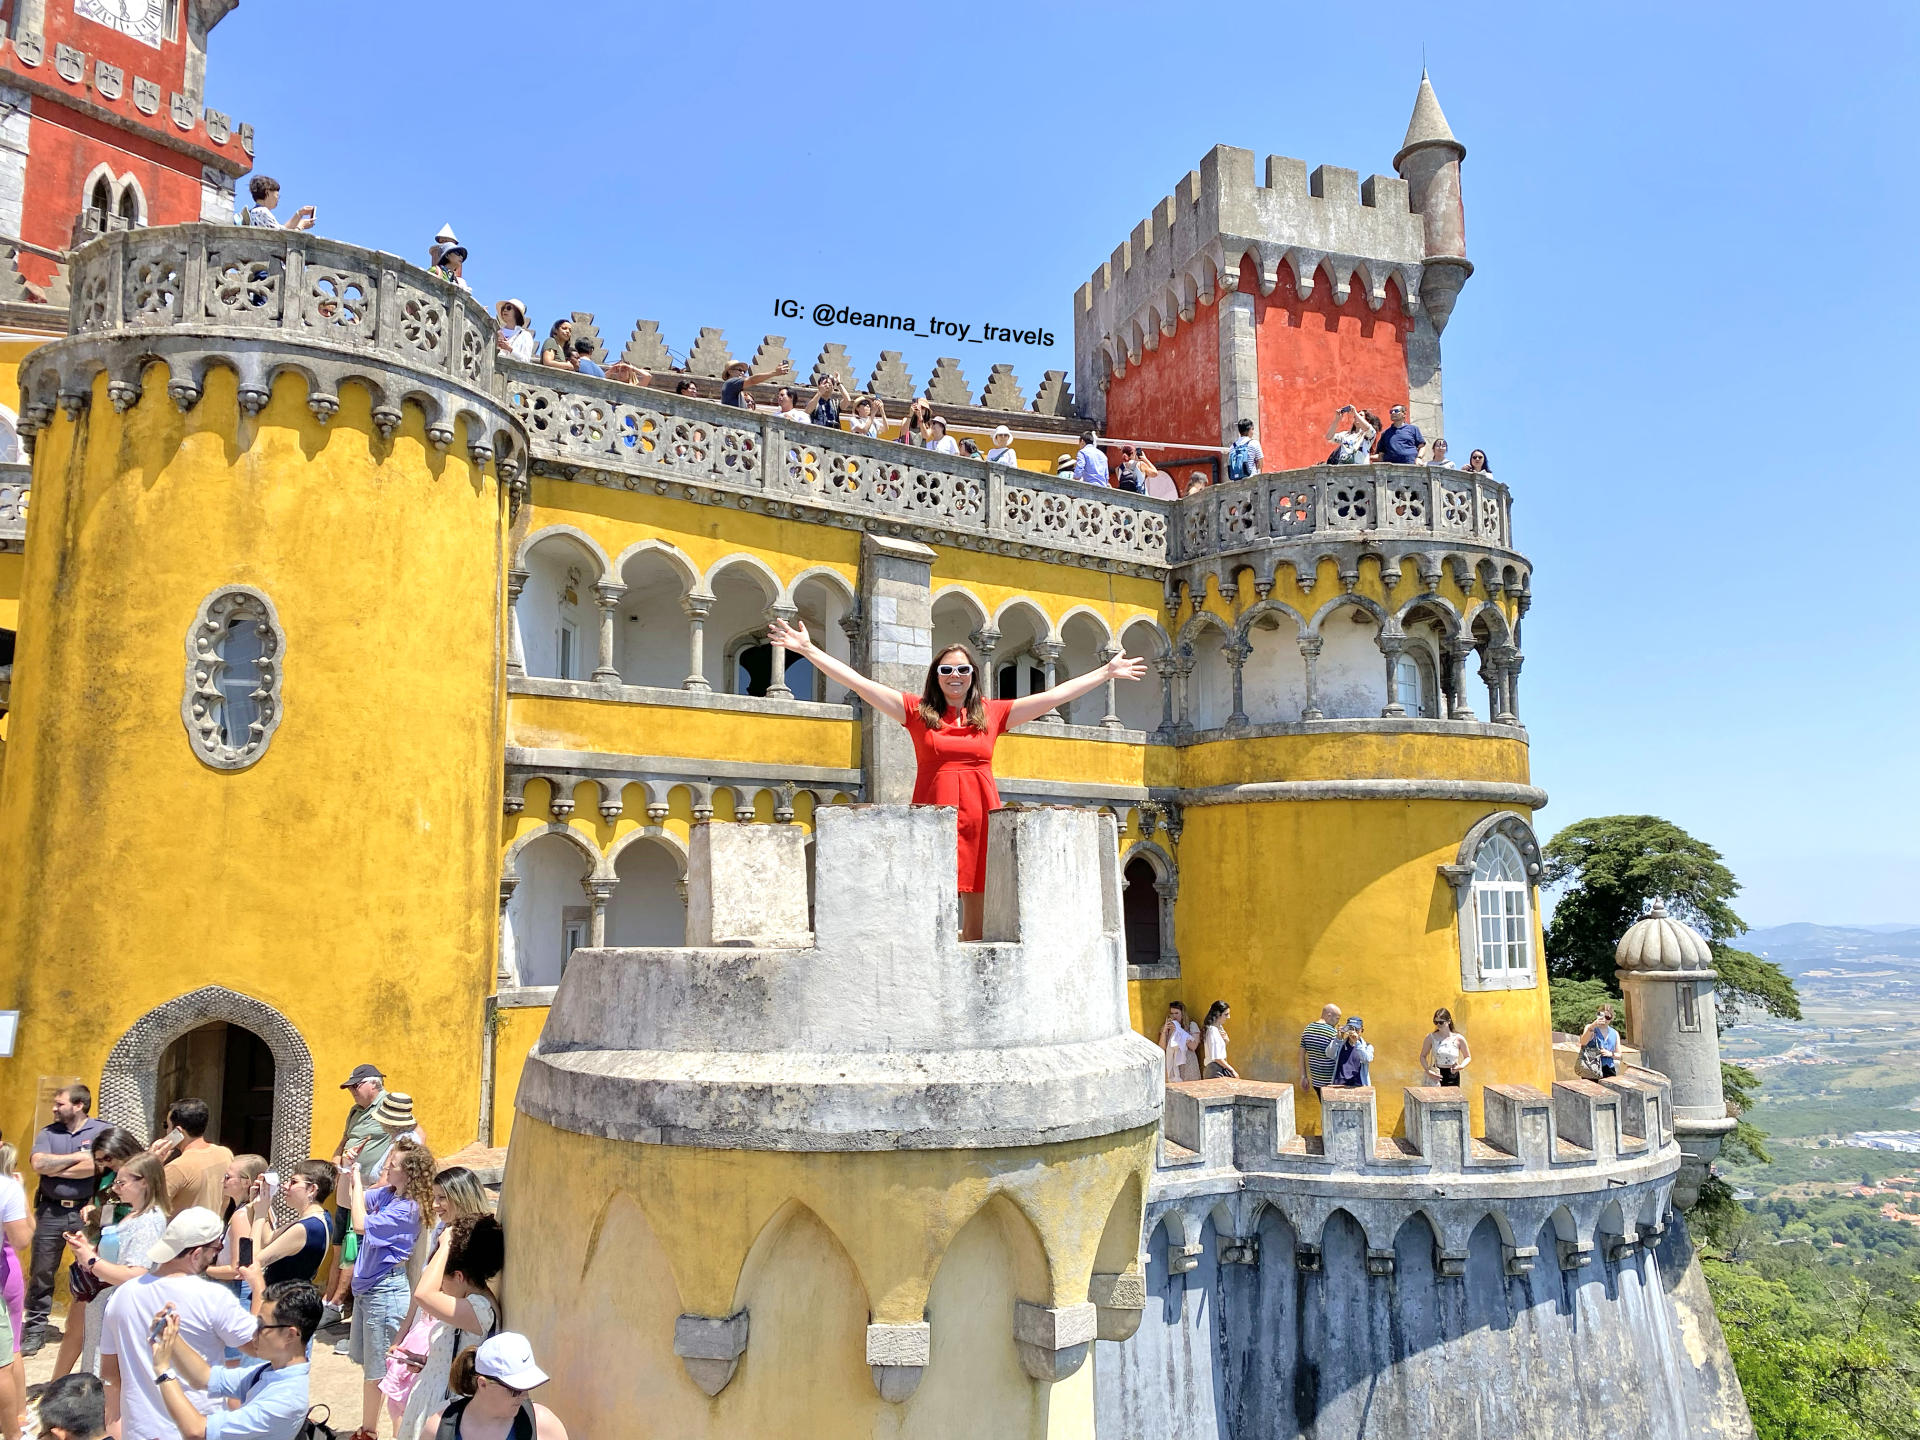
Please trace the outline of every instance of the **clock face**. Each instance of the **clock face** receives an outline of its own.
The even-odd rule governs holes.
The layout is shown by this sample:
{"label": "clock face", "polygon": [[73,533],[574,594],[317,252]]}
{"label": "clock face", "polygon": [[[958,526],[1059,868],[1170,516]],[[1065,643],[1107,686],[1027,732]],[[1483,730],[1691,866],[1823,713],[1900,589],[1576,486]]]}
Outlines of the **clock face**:
{"label": "clock face", "polygon": [[74,8],[76,16],[107,26],[156,48],[161,47],[165,0],[75,0]]}

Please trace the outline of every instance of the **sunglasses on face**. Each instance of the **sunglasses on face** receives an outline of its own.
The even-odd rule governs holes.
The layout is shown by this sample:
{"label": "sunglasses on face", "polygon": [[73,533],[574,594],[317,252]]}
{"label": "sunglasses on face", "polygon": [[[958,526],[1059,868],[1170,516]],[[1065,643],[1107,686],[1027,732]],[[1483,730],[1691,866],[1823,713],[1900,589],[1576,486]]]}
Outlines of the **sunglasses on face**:
{"label": "sunglasses on face", "polygon": [[939,675],[963,675],[970,676],[973,672],[973,666],[964,664],[955,665],[943,664],[937,667]]}

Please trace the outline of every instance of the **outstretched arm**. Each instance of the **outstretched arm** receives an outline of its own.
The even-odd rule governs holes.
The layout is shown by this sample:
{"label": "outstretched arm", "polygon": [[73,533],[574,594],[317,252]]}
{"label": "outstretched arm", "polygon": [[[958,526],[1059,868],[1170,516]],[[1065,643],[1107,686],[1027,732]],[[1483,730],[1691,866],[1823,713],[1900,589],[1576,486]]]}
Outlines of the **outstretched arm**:
{"label": "outstretched arm", "polygon": [[1144,677],[1147,663],[1144,659],[1127,656],[1122,652],[1104,665],[1083,675],[1071,678],[1043,692],[1013,701],[1008,722],[1010,728],[1029,722],[1056,708],[1067,704],[1101,686],[1110,678],[1134,681]]}
{"label": "outstretched arm", "polygon": [[900,692],[878,684],[843,662],[825,652],[812,641],[804,622],[775,619],[769,624],[768,639],[770,643],[802,656],[822,674],[851,690],[879,712],[900,723],[905,723],[905,709]]}

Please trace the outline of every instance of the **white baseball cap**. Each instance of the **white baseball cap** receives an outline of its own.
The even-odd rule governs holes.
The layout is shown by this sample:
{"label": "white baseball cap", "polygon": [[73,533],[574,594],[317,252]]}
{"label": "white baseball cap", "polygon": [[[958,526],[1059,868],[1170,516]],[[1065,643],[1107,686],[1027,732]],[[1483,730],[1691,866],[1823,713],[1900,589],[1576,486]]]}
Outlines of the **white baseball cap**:
{"label": "white baseball cap", "polygon": [[532,1389],[547,1382],[550,1377],[535,1364],[530,1342],[521,1334],[514,1332],[501,1332],[486,1340],[478,1347],[475,1357],[475,1370],[477,1374],[497,1381],[510,1388],[523,1391]]}
{"label": "white baseball cap", "polygon": [[184,1252],[222,1240],[226,1233],[226,1227],[219,1217],[205,1207],[194,1206],[181,1211],[167,1225],[161,1239],[148,1249],[146,1259],[154,1265],[172,1261]]}

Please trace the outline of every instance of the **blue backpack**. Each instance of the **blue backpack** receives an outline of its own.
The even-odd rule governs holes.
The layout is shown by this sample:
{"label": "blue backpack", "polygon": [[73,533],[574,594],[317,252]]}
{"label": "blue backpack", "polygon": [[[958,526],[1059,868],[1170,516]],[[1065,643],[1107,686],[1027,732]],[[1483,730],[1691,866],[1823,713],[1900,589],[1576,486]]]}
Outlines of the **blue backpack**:
{"label": "blue backpack", "polygon": [[1253,473],[1253,447],[1249,441],[1240,440],[1233,443],[1229,450],[1227,476],[1228,480],[1239,480],[1249,478]]}

